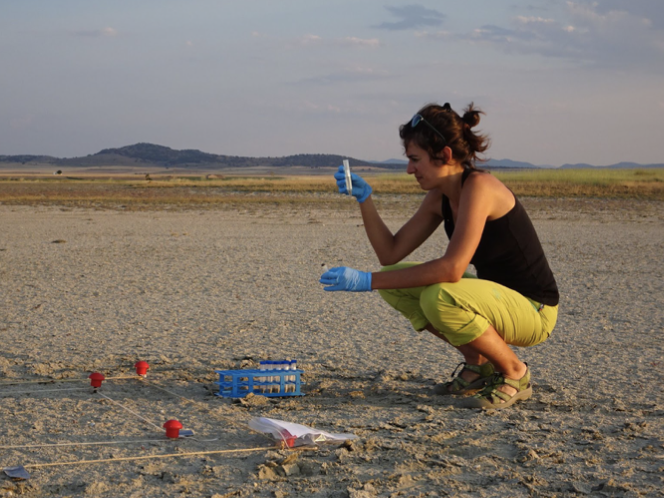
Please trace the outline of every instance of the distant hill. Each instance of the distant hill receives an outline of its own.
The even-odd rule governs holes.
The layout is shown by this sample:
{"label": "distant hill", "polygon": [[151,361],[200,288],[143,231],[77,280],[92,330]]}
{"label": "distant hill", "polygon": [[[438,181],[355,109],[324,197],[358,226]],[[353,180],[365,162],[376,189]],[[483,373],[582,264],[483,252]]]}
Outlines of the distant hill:
{"label": "distant hill", "polygon": [[592,168],[596,169],[600,168],[619,169],[639,169],[660,168],[664,168],[664,163],[642,164],[630,162],[621,162],[615,164],[604,166],[596,166],[584,163],[570,164],[565,164],[560,167],[562,169],[573,169]]}
{"label": "distant hill", "polygon": [[0,163],[14,163],[25,164],[29,163],[48,164],[55,164],[59,159],[51,156],[37,155],[0,155]]}
{"label": "distant hill", "polygon": [[527,162],[515,161],[508,159],[491,159],[486,162],[481,164],[482,167],[493,168],[526,168],[530,169],[543,168],[554,168],[553,166],[547,165],[535,165],[531,163]]}
{"label": "distant hill", "polygon": [[301,166],[314,167],[334,167],[342,164],[343,159],[349,159],[352,164],[364,166],[372,163],[341,155],[327,154],[300,154],[281,157],[250,157],[221,155],[211,154],[191,149],[177,150],[162,146],[146,143],[139,143],[134,145],[112,149],[105,149],[92,156],[98,162],[110,164],[116,164],[115,159],[119,157],[128,159],[144,165],[150,164],[166,167],[187,167],[208,168],[212,169],[227,167],[237,168],[257,166],[280,167]]}
{"label": "distant hill", "polygon": [[[257,166],[278,168],[283,167],[301,166],[313,168],[335,167],[341,164],[344,159],[349,159],[352,166],[369,166],[390,169],[403,169],[407,161],[403,159],[390,159],[386,161],[370,161],[334,154],[300,154],[281,157],[249,157],[212,154],[193,149],[178,150],[159,145],[147,143],[137,143],[137,144],[116,148],[103,149],[97,153],[81,157],[63,158],[41,155],[0,155],[0,164],[42,165],[47,164],[59,167],[149,166],[184,169],[211,169],[253,167]],[[547,165],[539,165],[506,159],[492,159],[481,165],[487,168],[554,168]],[[645,165],[629,162],[616,163],[602,168],[664,168],[664,164],[649,164]],[[560,168],[598,168],[588,164],[565,164]]]}
{"label": "distant hill", "polygon": [[[490,169],[498,169],[502,168],[511,169],[572,169],[590,168],[601,169],[605,168],[616,169],[647,168],[664,168],[664,163],[660,164],[642,164],[630,162],[622,162],[606,166],[597,166],[583,163],[573,164],[566,164],[558,168],[551,165],[536,165],[528,162],[516,161],[508,159],[491,159],[483,163],[478,163],[478,167]],[[380,166],[382,165],[390,168],[401,167],[405,167],[408,161],[403,159],[388,159],[387,161],[377,162],[373,164]]]}
{"label": "distant hill", "polygon": [[109,148],[88,156],[68,158],[57,158],[49,156],[24,155],[0,156],[0,163],[41,164],[50,164],[61,167],[93,167],[116,166],[151,166],[205,169],[231,168],[259,166],[276,167],[303,166],[315,168],[320,167],[334,167],[342,164],[343,159],[349,159],[352,164],[358,166],[371,166],[375,163],[346,156],[331,154],[300,154],[281,157],[251,157],[233,156],[212,154],[193,149],[177,150],[164,146],[146,143],[138,143],[133,145],[117,148]]}
{"label": "distant hill", "polygon": [[550,165],[535,165],[531,163],[515,161],[507,159],[499,159],[501,160],[491,159],[485,163],[481,163],[483,167],[492,168],[519,168],[540,169],[544,168],[555,169],[581,169],[586,168],[603,169],[607,168],[612,169],[652,168],[664,168],[664,163],[660,164],[642,164],[631,162],[622,162],[610,165],[602,166],[598,166],[585,163],[570,164],[566,164],[558,168]]}
{"label": "distant hill", "polygon": [[399,159],[395,158],[391,158],[383,161],[372,161],[373,164],[380,165],[387,165],[391,166],[398,165],[405,166],[408,162],[408,160],[400,158]]}
{"label": "distant hill", "polygon": [[140,161],[166,165],[196,164],[205,163],[214,163],[219,161],[223,156],[201,152],[193,149],[179,150],[172,149],[168,147],[146,143],[138,143],[138,144],[117,148],[104,149],[93,156],[98,158],[106,156],[118,156]]}

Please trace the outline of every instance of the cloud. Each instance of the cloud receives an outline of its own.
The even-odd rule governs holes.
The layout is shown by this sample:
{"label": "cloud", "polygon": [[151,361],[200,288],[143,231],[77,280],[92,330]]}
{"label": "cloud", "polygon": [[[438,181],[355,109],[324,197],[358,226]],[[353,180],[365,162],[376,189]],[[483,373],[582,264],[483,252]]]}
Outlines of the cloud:
{"label": "cloud", "polygon": [[117,36],[118,33],[117,30],[111,27],[101,28],[101,35],[104,36]]}
{"label": "cloud", "polygon": [[308,34],[301,37],[286,42],[285,47],[291,49],[295,48],[308,47],[329,46],[333,44],[340,46],[367,48],[377,48],[382,45],[378,38],[366,39],[355,37],[349,37],[341,38],[336,40],[324,39],[320,36],[311,34]]}
{"label": "cloud", "polygon": [[516,16],[516,21],[523,24],[529,24],[542,23],[546,24],[551,23],[555,23],[554,19],[530,16],[531,17],[524,16]]}
{"label": "cloud", "polygon": [[311,101],[307,100],[303,104],[305,110],[337,114],[344,112],[339,106],[332,104],[317,104]]}
{"label": "cloud", "polygon": [[550,10],[548,8],[542,5],[526,4],[528,5],[518,4],[513,4],[510,8],[514,10],[523,11],[525,10],[539,12],[546,11]]}
{"label": "cloud", "polygon": [[[644,17],[645,7],[634,11],[630,2],[620,3],[621,8],[608,8],[609,3],[619,5],[611,0],[593,1],[567,1],[560,18],[522,15],[516,15],[509,26],[485,25],[469,33],[451,35],[446,33],[446,38],[452,38],[475,44],[491,46],[507,53],[526,54],[537,54],[547,57],[556,57],[593,65],[650,68],[664,69],[664,30],[657,29],[650,17]],[[642,7],[649,3],[644,0],[633,0]],[[442,38],[441,34],[427,34],[431,38]]]}
{"label": "cloud", "polygon": [[345,37],[338,42],[342,45],[359,47],[374,48],[378,48],[381,44],[380,40],[376,38],[368,39],[363,39],[355,37]]}
{"label": "cloud", "polygon": [[386,71],[368,67],[355,66],[344,69],[337,72],[301,79],[296,84],[309,84],[326,85],[340,83],[371,81],[384,80],[392,76]]}
{"label": "cloud", "polygon": [[321,43],[323,38],[317,35],[310,34],[307,34],[296,40],[296,44],[302,45],[304,46]]}
{"label": "cloud", "polygon": [[[286,40],[282,40],[281,42],[277,42],[273,39],[272,43],[280,43],[284,48],[289,50],[315,46],[321,45],[323,43],[323,39],[321,36],[312,34],[306,34],[299,37]],[[263,38],[267,39],[267,37],[253,35],[254,37],[259,38]]]}
{"label": "cloud", "polygon": [[384,22],[374,27],[381,29],[394,30],[405,30],[418,28],[428,26],[440,26],[445,18],[445,15],[435,10],[426,8],[420,5],[414,4],[398,7],[386,7],[387,10],[400,19],[398,22]]}
{"label": "cloud", "polygon": [[114,37],[118,35],[118,31],[111,27],[100,28],[102,29],[88,30],[82,30],[74,31],[72,35],[83,37]]}
{"label": "cloud", "polygon": [[597,11],[601,14],[605,14],[614,11],[624,11],[632,15],[648,19],[652,24],[655,29],[664,29],[664,2],[661,0],[605,0],[589,2],[589,0],[584,0],[584,2],[593,4]]}

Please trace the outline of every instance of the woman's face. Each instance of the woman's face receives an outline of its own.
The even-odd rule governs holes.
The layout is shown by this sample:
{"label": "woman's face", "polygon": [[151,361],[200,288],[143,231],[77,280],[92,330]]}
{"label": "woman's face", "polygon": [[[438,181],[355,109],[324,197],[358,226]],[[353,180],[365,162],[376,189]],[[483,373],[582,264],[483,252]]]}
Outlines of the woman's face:
{"label": "woman's face", "polygon": [[439,180],[442,174],[441,161],[436,159],[432,160],[427,151],[419,147],[416,143],[410,142],[406,147],[406,155],[408,159],[407,173],[414,175],[423,190],[430,190],[438,186]]}

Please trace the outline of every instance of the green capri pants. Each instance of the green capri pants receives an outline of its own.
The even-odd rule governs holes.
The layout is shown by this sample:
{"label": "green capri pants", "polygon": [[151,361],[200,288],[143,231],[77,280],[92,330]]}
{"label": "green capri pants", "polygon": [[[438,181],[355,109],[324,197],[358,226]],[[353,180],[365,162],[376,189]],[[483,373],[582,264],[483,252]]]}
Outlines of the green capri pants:
{"label": "green capri pants", "polygon": [[[548,338],[556,323],[558,310],[558,306],[544,306],[539,312],[540,304],[513,290],[492,281],[479,279],[470,273],[466,273],[459,282],[447,282],[426,286],[402,289],[379,290],[380,295],[393,307],[410,320],[415,330],[422,331],[429,323],[438,331],[454,346],[464,345],[478,338],[492,325],[507,344],[518,346],[533,346],[542,342]],[[390,271],[411,267],[421,263],[403,262],[385,267],[381,271]]]}

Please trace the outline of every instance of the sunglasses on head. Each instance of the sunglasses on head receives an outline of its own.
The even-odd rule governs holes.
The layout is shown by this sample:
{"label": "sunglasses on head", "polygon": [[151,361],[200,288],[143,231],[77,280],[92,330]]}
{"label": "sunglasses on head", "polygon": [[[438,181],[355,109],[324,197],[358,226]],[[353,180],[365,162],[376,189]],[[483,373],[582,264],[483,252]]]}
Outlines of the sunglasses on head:
{"label": "sunglasses on head", "polygon": [[412,118],[409,125],[413,128],[417,127],[421,122],[425,123],[428,127],[440,136],[443,141],[444,146],[447,146],[447,141],[443,134],[439,131],[430,123],[422,116],[419,114],[415,114]]}

